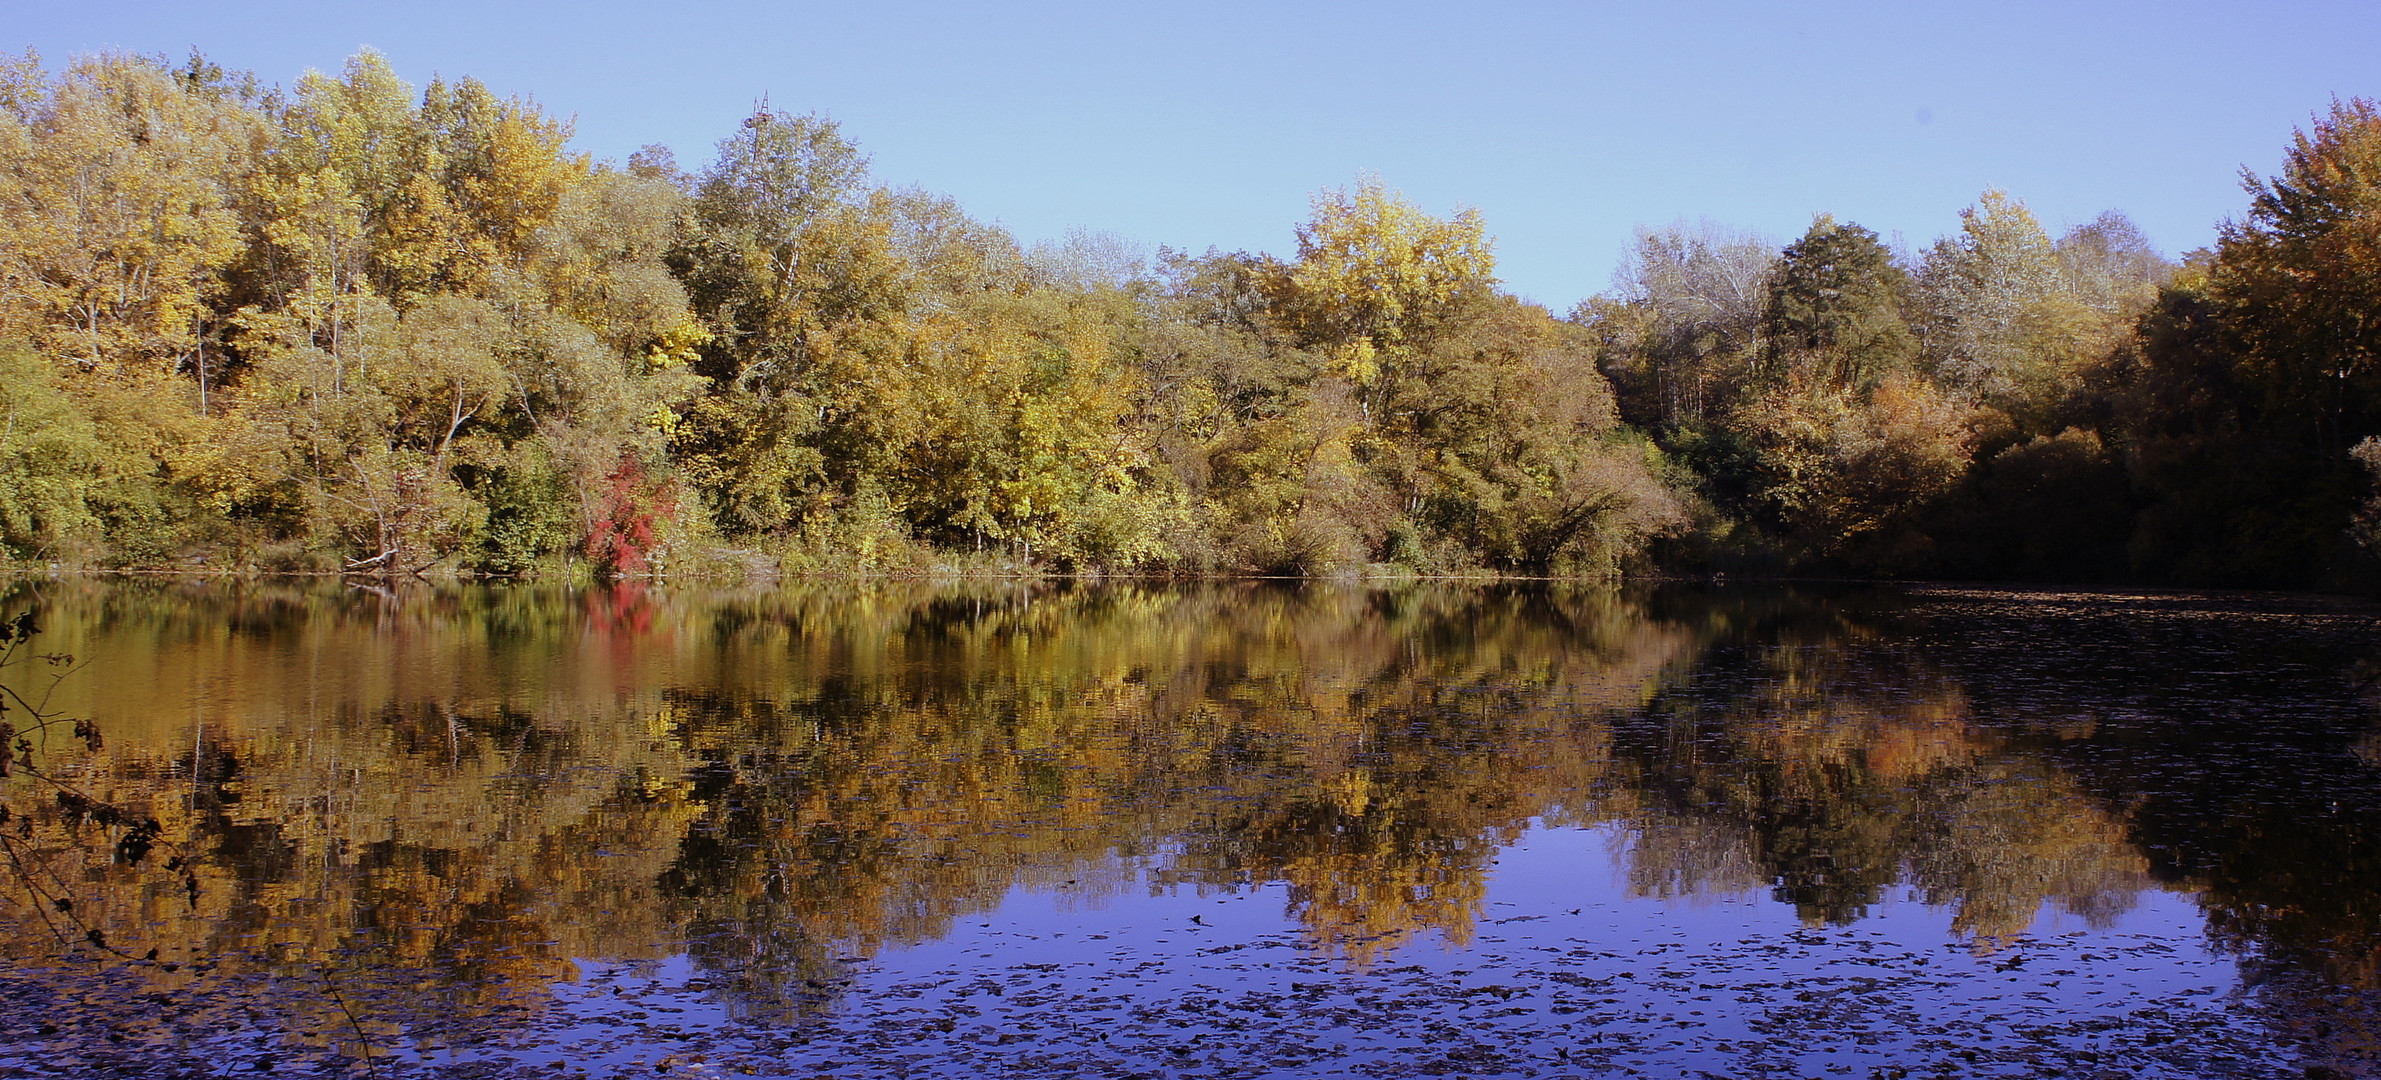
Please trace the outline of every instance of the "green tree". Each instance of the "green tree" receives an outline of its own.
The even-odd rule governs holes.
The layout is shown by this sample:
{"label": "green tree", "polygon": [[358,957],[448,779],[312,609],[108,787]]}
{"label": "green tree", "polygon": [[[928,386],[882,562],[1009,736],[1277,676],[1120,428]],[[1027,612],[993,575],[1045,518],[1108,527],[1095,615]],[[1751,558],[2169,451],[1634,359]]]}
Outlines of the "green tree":
{"label": "green tree", "polygon": [[741,133],[720,142],[716,160],[696,179],[691,233],[673,256],[673,269],[686,286],[696,312],[711,322],[713,341],[704,348],[703,373],[723,382],[740,378],[767,378],[786,385],[808,367],[807,345],[810,334],[869,302],[865,296],[836,295],[834,265],[842,251],[820,228],[847,213],[865,196],[867,161],[830,120],[762,108],[744,121]]}
{"label": "green tree", "polygon": [[1423,493],[1416,516],[1436,532],[1459,540],[1476,559],[1497,570],[1540,576],[1556,573],[1609,573],[1650,538],[1680,524],[1682,507],[1647,465],[1648,445],[1620,437],[1611,388],[1594,364],[1588,332],[1510,296],[1475,300],[1450,321],[1429,354],[1429,396],[1413,422],[1415,480]]}
{"label": "green tree", "polygon": [[1890,377],[1910,371],[1917,357],[1918,343],[1904,316],[1913,284],[1872,230],[1821,214],[1801,238],[1786,247],[1768,286],[1762,317],[1766,332],[1764,364],[1773,379],[1793,374],[1813,384],[1866,391]]}
{"label": "green tree", "polygon": [[92,504],[100,486],[110,481],[111,456],[91,419],[73,402],[53,365],[23,347],[0,347],[0,543],[11,557],[25,559],[53,558],[90,539],[98,523]]}

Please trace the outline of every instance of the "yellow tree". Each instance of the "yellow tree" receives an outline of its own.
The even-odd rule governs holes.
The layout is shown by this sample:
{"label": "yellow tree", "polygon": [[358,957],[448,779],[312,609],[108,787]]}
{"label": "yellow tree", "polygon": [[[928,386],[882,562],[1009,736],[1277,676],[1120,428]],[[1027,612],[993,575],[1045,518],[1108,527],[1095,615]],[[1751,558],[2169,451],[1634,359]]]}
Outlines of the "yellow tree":
{"label": "yellow tree", "polygon": [[1144,433],[1126,424],[1137,374],[1115,356],[1115,336],[1131,312],[1120,296],[1039,290],[1025,295],[991,295],[978,299],[957,315],[921,319],[899,356],[870,366],[865,383],[885,449],[883,481],[915,529],[944,542],[1007,544],[1026,557],[1046,556],[1068,565],[1121,566],[1172,553],[1163,536],[1177,507],[1149,489],[1143,473],[1150,461]]}
{"label": "yellow tree", "polygon": [[[351,58],[339,78],[313,71],[300,80],[280,122],[285,133],[270,165],[295,207],[261,206],[270,221],[326,197],[360,219],[363,245],[346,244],[341,269],[358,269],[374,290],[404,308],[416,297],[439,291],[476,292],[497,269],[522,269],[540,231],[555,217],[566,193],[592,170],[586,157],[567,152],[568,125],[543,116],[531,102],[498,99],[477,81],[432,82],[416,105],[412,90],[377,53],[367,50]],[[309,237],[314,245],[327,246],[332,234]]]}
{"label": "yellow tree", "polygon": [[1307,346],[1322,351],[1334,371],[1362,388],[1359,401],[1368,419],[1382,421],[1419,347],[1462,296],[1493,289],[1493,253],[1478,211],[1465,208],[1450,219],[1437,219],[1367,175],[1352,189],[1327,189],[1312,198],[1312,219],[1298,228],[1299,257],[1278,284],[1280,305]]}
{"label": "yellow tree", "polygon": [[79,62],[53,82],[42,77],[35,56],[0,64],[0,329],[90,373],[123,380],[171,372],[197,363],[203,305],[241,242],[228,188],[261,119],[250,109],[188,90],[155,61],[110,55]]}

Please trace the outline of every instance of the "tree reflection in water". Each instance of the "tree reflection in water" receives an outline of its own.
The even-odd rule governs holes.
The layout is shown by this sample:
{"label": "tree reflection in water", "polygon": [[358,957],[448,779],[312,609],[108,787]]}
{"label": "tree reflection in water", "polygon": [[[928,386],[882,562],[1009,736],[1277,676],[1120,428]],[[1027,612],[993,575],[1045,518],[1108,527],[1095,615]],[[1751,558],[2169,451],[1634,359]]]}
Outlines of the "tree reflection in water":
{"label": "tree reflection in water", "polygon": [[[42,608],[53,648],[96,658],[100,672],[57,700],[108,730],[107,752],[74,760],[95,793],[152,815],[200,856],[196,912],[110,860],[109,840],[17,787],[0,791],[48,879],[75,882],[84,918],[176,967],[143,970],[168,993],[239,978],[345,986],[369,1022],[348,1024],[318,995],[288,998],[284,1027],[298,1040],[388,1039],[537,1014],[581,966],[692,958],[710,992],[745,1020],[787,1020],[835,1002],[857,964],[890,946],[939,939],[1023,887],[1121,905],[1141,890],[1226,894],[1279,886],[1309,948],[1361,970],[1425,937],[1463,948],[1483,915],[1495,854],[1535,827],[1618,825],[1628,838],[1619,865],[1635,895],[1664,898],[1764,890],[1812,926],[1854,924],[1903,886],[1948,911],[1953,933],[1987,951],[2024,935],[2046,906],[2102,926],[2152,887],[2192,891],[2214,936],[2333,1044],[2371,1037],[2335,1005],[2342,990],[2373,991],[2381,955],[2371,739],[2374,705],[2356,697],[2377,656],[2371,616],[2358,610],[2184,596],[2091,598],[1892,591],[1663,590],[1639,594],[1516,588],[852,586],[733,592],[452,588],[385,593],[261,584],[222,586],[20,584],[7,609]],[[29,964],[62,948],[20,904],[7,925],[9,955]]]}
{"label": "tree reflection in water", "polygon": [[1921,640],[1827,606],[1793,605],[1781,611],[1741,612],[1753,622],[1709,646],[1693,680],[1665,688],[1649,707],[1620,725],[1632,796],[1646,800],[1632,821],[1641,836],[1630,871],[1641,892],[1661,896],[1766,885],[1809,925],[1854,923],[1899,882],[1917,885],[1929,903],[1953,908],[1952,928],[1985,946],[2027,930],[2046,901],[2101,926],[2149,882],[2147,861],[2126,841],[2124,824],[2047,758],[2045,742],[1976,718],[1961,681],[1944,669]]}

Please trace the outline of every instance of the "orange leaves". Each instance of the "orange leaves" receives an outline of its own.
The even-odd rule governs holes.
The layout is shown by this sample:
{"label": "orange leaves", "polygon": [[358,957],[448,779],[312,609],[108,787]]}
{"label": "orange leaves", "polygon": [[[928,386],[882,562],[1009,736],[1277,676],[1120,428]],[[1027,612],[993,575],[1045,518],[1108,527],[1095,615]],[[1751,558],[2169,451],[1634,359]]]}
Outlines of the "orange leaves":
{"label": "orange leaves", "polygon": [[2370,433],[2381,410],[2381,160],[2381,106],[2362,98],[2333,103],[2331,112],[2297,135],[2280,175],[2247,183],[2253,202],[2247,219],[2224,226],[2211,292],[2245,346],[2242,357],[2245,372],[2264,385],[2272,405],[2288,414],[2322,417],[2326,425],[2348,424]]}
{"label": "orange leaves", "polygon": [[[1867,400],[1828,388],[1805,388],[1761,399],[1741,410],[1737,421],[1755,444],[1764,476],[1764,495],[1820,555],[1850,555],[1879,540],[1895,540],[1891,525],[1906,523],[1931,500],[1952,489],[1966,469],[1971,455],[1970,411],[1923,381],[1899,376],[1883,383]],[[1868,553],[1889,562],[1902,556],[1881,552]]]}

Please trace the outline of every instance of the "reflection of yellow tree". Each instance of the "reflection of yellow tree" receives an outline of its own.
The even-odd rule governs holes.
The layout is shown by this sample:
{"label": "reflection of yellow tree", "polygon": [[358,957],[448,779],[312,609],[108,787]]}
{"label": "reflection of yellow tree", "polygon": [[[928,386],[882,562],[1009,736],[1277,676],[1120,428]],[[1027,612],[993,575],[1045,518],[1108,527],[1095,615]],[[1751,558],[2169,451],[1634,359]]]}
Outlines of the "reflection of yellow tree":
{"label": "reflection of yellow tree", "polygon": [[[1279,879],[1291,885],[1291,904],[1319,946],[1362,963],[1420,930],[1438,930],[1458,943],[1469,937],[1489,855],[1535,819],[1586,820],[1596,812],[1586,796],[1602,776],[1610,745],[1602,711],[1636,706],[1682,643],[1675,634],[1601,602],[1525,593],[1416,595],[1388,602],[1371,618],[1324,606],[1292,610],[1283,628],[1298,647],[1271,652],[1272,673],[1249,667],[1230,703],[1234,755],[1266,783],[1239,783],[1224,815],[1189,831],[1177,874],[1210,884]],[[1416,641],[1464,643],[1456,649],[1415,649]],[[1250,629],[1235,638],[1263,640]]]}
{"label": "reflection of yellow tree", "polygon": [[1428,817],[1401,819],[1395,807],[1383,806],[1368,814],[1353,814],[1324,802],[1274,816],[1236,837],[1250,849],[1246,869],[1255,880],[1276,879],[1287,882],[1290,906],[1300,916],[1317,946],[1364,965],[1402,944],[1418,931],[1438,930],[1454,945],[1467,944],[1485,891],[1484,870],[1495,839],[1442,834]]}
{"label": "reflection of yellow tree", "polygon": [[765,898],[770,920],[798,923],[814,949],[939,934],[950,919],[990,903],[1018,880],[1074,878],[1100,861],[1180,845],[1158,880],[1217,889],[1282,879],[1319,945],[1352,953],[1429,928],[1467,935],[1487,852],[1535,818],[1576,807],[1606,758],[1597,708],[1633,706],[1678,641],[1605,600],[1469,593],[1147,592],[1116,588],[1025,603],[938,600],[891,623],[811,621],[801,605],[753,616],[832,676],[781,690],[767,702],[705,694],[676,700],[680,742],[710,761],[694,793],[708,808],[671,878],[692,919],[755,927],[748,906]]}

